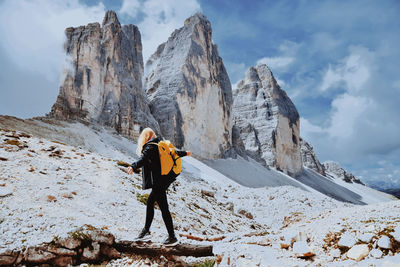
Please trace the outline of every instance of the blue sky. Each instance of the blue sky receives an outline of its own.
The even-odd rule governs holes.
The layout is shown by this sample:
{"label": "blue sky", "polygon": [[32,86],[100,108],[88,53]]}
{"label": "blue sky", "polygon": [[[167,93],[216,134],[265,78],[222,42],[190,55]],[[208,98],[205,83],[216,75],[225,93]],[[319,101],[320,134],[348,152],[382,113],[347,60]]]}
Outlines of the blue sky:
{"label": "blue sky", "polygon": [[313,145],[320,160],[335,160],[366,181],[377,181],[400,186],[400,106],[398,102],[400,98],[400,48],[400,2],[395,0],[375,1],[363,0],[337,1],[283,1],[269,0],[261,1],[217,0],[213,1],[191,0],[131,0],[105,1],[0,0],[0,113],[25,118],[43,115],[49,111],[58,94],[59,79],[64,59],[63,45],[65,28],[102,20],[105,11],[109,9],[116,10],[122,24],[132,23],[138,25],[141,32],[145,59],[152,54],[158,45],[166,40],[173,30],[182,26],[185,19],[199,10],[203,12],[211,22],[213,30],[213,41],[217,44],[233,85],[243,78],[247,68],[261,62],[269,65],[279,83],[292,99],[301,115],[301,135]]}

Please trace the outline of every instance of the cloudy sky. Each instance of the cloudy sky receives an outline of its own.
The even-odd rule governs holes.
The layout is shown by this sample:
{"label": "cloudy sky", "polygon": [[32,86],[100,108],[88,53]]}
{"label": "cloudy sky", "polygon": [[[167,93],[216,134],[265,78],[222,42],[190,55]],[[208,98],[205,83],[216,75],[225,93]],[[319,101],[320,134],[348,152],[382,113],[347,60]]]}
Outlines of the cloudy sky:
{"label": "cloudy sky", "polygon": [[185,19],[196,12],[202,11],[211,22],[213,30],[213,40],[218,46],[233,85],[243,78],[247,68],[260,63],[265,63],[270,67],[281,86],[293,100],[301,116],[301,135],[314,146],[316,152],[321,161],[334,160],[366,181],[393,184],[400,187],[400,94],[400,2],[396,0],[311,1],[241,0],[112,0],[70,0],[0,0],[0,114],[26,118],[43,115],[49,111],[58,94],[59,79],[64,60],[63,44],[65,28],[102,20],[106,10],[111,9],[115,10],[123,24],[132,23],[138,25],[141,32],[145,59],[152,54],[158,45],[166,40],[173,30],[182,26]]}

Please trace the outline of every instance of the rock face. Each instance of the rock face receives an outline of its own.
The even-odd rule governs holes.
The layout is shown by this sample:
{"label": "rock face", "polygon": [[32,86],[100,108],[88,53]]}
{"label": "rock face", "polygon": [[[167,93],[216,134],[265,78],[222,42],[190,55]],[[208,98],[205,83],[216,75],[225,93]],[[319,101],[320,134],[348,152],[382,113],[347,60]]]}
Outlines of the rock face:
{"label": "rock face", "polygon": [[327,174],[341,179],[348,183],[356,183],[363,184],[362,182],[351,173],[347,172],[342,168],[340,167],[338,163],[331,161],[326,161],[328,162],[324,162],[323,165]]}
{"label": "rock face", "polygon": [[314,152],[313,148],[314,147],[303,139],[301,138],[300,137],[301,153],[303,165],[304,166],[308,168],[312,169],[324,176],[326,175],[324,166],[321,164]]}
{"label": "rock face", "polygon": [[217,46],[212,43],[212,32],[210,23],[204,15],[198,13],[186,20],[183,27],[174,31],[167,41],[159,46],[157,50],[150,58],[146,65],[146,75],[145,85],[150,104],[150,108],[153,115],[159,123],[163,137],[172,140],[177,147],[184,147],[191,150],[200,157],[211,159],[220,157],[231,148],[232,139],[231,135],[232,127],[231,109],[232,105],[232,93],[230,81],[222,60],[218,54]]}
{"label": "rock face", "polygon": [[275,167],[290,175],[296,175],[302,171],[302,161],[300,149],[299,123],[299,115],[296,108],[290,99],[277,83],[268,67],[263,64],[256,67],[251,67],[247,70],[245,80],[240,81],[237,88],[234,92],[233,115],[234,119],[234,123],[239,129],[247,154],[265,165]]}
{"label": "rock face", "polygon": [[65,50],[71,62],[71,66],[65,67],[58,97],[56,102],[53,106],[49,116],[64,119],[82,120],[89,122],[95,121],[114,128],[120,133],[128,137],[136,137],[142,127],[151,127],[157,131],[159,130],[158,124],[152,116],[148,107],[146,98],[142,88],[143,65],[141,36],[137,27],[133,25],[127,25],[121,26],[114,11],[107,11],[101,27],[98,22],[75,28],[67,28],[65,32],[66,36]]}

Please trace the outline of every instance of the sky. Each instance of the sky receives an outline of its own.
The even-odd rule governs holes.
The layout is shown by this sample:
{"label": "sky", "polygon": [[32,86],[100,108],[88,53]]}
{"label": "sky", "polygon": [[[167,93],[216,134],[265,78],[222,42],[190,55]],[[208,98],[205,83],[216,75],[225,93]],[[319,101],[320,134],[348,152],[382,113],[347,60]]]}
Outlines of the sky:
{"label": "sky", "polygon": [[85,25],[91,22],[101,22],[106,10],[115,10],[122,24],[135,24],[141,30],[144,60],[154,52],[159,44],[166,41],[173,30],[182,27],[185,19],[197,12],[202,12],[210,20],[213,31],[213,42],[217,45],[233,86],[243,79],[247,68],[263,62],[270,67],[282,89],[286,91],[296,106],[301,116],[301,136],[314,146],[314,150],[321,161],[332,160],[338,162],[346,169],[358,176],[366,183],[383,186],[400,187],[400,76],[400,1],[394,0],[340,0],[330,1],[308,0],[288,1],[266,0],[123,0],[0,0],[0,114],[27,118],[44,115],[49,112],[58,94],[61,72],[65,64],[64,41],[64,28]]}

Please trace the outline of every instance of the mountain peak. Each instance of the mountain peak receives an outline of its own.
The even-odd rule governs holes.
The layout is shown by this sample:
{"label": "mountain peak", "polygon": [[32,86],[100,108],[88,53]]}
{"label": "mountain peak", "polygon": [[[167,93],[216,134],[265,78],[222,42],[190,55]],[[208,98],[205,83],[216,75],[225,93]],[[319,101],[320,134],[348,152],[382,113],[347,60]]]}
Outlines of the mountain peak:
{"label": "mountain peak", "polygon": [[111,10],[107,11],[103,20],[102,24],[103,28],[105,25],[113,23],[120,24],[120,23],[118,19],[115,11]]}
{"label": "mountain peak", "polygon": [[206,16],[200,12],[198,12],[193,15],[185,20],[184,25],[187,26],[187,25],[201,23],[210,25],[210,23]]}

